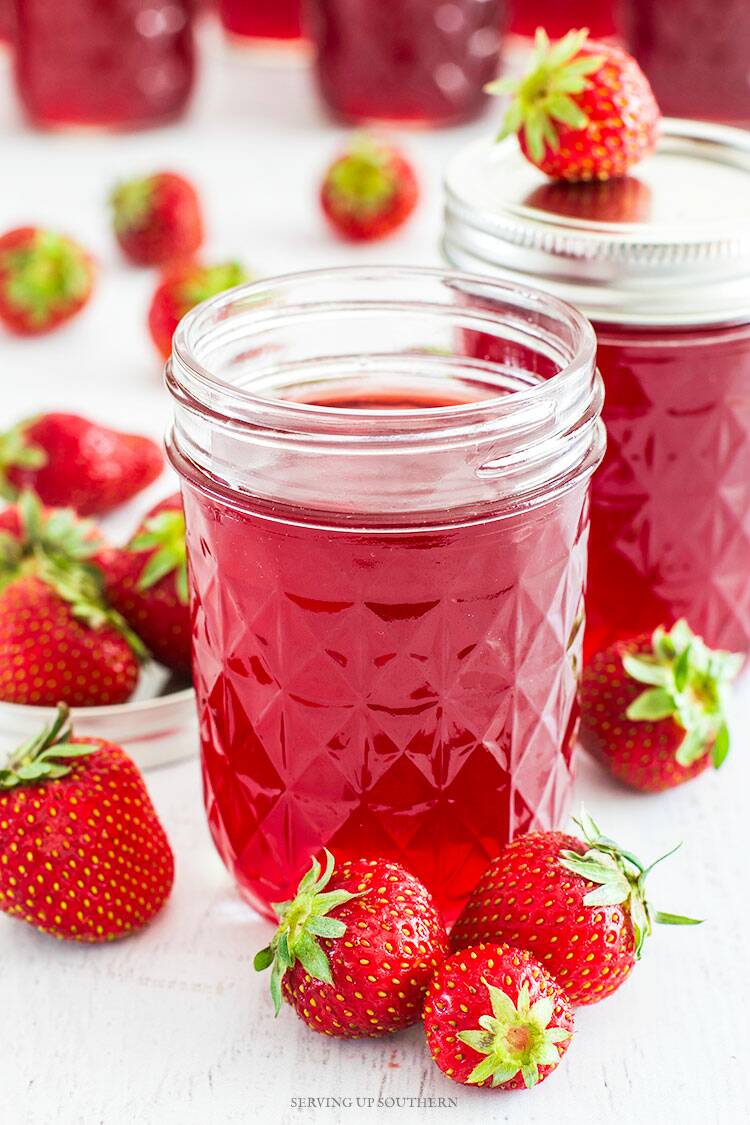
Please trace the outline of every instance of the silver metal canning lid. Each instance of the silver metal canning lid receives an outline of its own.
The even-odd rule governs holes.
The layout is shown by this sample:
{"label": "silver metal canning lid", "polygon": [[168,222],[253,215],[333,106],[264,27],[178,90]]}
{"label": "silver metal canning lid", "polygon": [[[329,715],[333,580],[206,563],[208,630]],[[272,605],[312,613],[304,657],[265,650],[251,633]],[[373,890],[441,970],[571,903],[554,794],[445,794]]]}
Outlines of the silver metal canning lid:
{"label": "silver metal canning lid", "polygon": [[489,139],[471,144],[455,156],[447,169],[444,253],[455,267],[539,285],[575,305],[594,321],[654,325],[741,323],[750,320],[750,131],[686,120],[665,119],[657,151],[633,170],[632,176],[599,184],[568,185],[550,181],[524,158],[514,136],[496,145]]}

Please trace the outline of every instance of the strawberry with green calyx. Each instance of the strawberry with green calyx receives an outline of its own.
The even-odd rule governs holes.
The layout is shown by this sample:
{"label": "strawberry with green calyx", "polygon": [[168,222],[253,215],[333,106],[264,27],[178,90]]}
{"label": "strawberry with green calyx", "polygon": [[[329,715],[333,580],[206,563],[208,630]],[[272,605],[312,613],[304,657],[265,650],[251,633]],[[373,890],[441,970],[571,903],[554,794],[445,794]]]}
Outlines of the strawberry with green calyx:
{"label": "strawberry with green calyx", "polygon": [[95,273],[93,259],[81,246],[65,236],[35,227],[24,227],[12,230],[0,237],[0,319],[10,331],[22,335],[34,335],[50,331],[77,314],[88,301],[92,291]]}
{"label": "strawberry with green calyx", "polygon": [[174,861],[170,847],[139,772],[121,748],[103,741],[77,738],[71,727],[67,708],[61,704],[54,722],[21,747],[0,771],[0,910],[54,937],[88,943],[100,943],[124,937],[142,928],[158,913],[168,898],[174,878]]}
{"label": "strawberry with green calyx", "polygon": [[163,172],[122,182],[115,189],[110,197],[115,235],[124,254],[135,264],[147,266],[162,266],[172,261],[193,257],[203,241],[203,222],[199,198],[193,185],[185,178],[175,173]]}
{"label": "strawberry with green calyx", "polygon": [[[645,882],[655,863],[646,867],[636,857],[603,835],[590,816],[583,813],[577,823],[583,839],[559,832],[533,833],[517,837],[494,860],[473,891],[451,933],[451,944],[456,951],[484,942],[504,942],[530,951],[558,981],[573,1004],[595,1003],[614,992],[632,972],[654,923],[693,925],[696,919],[653,911],[646,897]],[[518,896],[518,886],[523,887],[523,897]]]}
{"label": "strawberry with green calyx", "polygon": [[430,896],[422,884],[397,863],[380,859],[348,861],[337,868],[333,857],[327,850],[325,871],[315,859],[292,900],[274,905],[280,924],[270,944],[254,958],[258,972],[271,967],[271,990],[277,1014],[283,996],[310,1029],[335,1037],[354,1038],[387,1035],[419,1021],[424,996],[434,971],[447,954],[447,938],[444,926]]}
{"label": "strawberry with green calyx", "polygon": [[370,241],[385,237],[402,225],[414,210],[418,199],[418,185],[412,166],[399,151],[370,137],[361,135],[354,138],[348,149],[331,164],[325,175],[320,194],[324,214],[338,234],[351,241]]}
{"label": "strawberry with green calyx", "polygon": [[189,607],[185,522],[180,494],[177,493],[157,505],[146,517],[141,527],[125,549],[110,552],[102,561],[108,599],[144,641],[154,659],[184,676],[189,676],[191,671],[191,627]]}
{"label": "strawberry with green calyx", "polygon": [[743,656],[711,649],[681,620],[669,632],[660,627],[650,636],[643,636],[619,643],[595,655],[583,671],[580,691],[582,744],[622,782],[641,791],[658,792],[680,784],[700,774],[711,765],[718,769],[726,758],[730,745],[727,715],[730,685],[741,669]]}
{"label": "strawberry with green calyx", "polygon": [[439,968],[428,991],[424,1009],[425,1033],[432,1058],[447,1077],[460,1084],[502,1090],[529,1089],[546,1079],[559,1064],[573,1037],[574,1020],[570,1002],[560,986],[530,953],[504,944],[480,944],[450,956]]}
{"label": "strawberry with green calyx", "polygon": [[131,499],[161,475],[164,462],[160,447],[148,437],[116,431],[79,415],[56,412],[39,415],[21,422],[0,437],[0,495],[13,501],[22,489],[33,489],[49,507],[71,507],[83,515],[103,514]]}
{"label": "strawberry with green calyx", "polygon": [[60,699],[71,705],[88,706],[125,702],[133,693],[139,676],[139,662],[148,656],[145,647],[121,615],[104,598],[102,573],[92,559],[102,551],[102,543],[88,523],[77,519],[72,512],[61,510],[45,511],[32,493],[21,496],[18,506],[2,514],[0,538],[0,699],[8,702],[53,707]]}
{"label": "strawberry with green calyx", "polygon": [[604,180],[621,175],[655,149],[661,115],[650,86],[634,58],[611,44],[589,42],[587,29],[571,31],[563,39],[551,44],[544,30],[538,28],[530,71],[522,79],[506,78],[491,83],[487,88],[492,94],[511,95],[512,100],[505,117],[499,139],[517,133],[523,154],[549,177],[571,181]]}
{"label": "strawberry with green calyx", "polygon": [[148,316],[149,329],[155,345],[164,359],[168,359],[171,353],[173,334],[183,316],[196,305],[224,291],[250,280],[250,276],[239,262],[231,261],[209,266],[194,262],[183,263],[175,266],[164,274],[152,298]]}

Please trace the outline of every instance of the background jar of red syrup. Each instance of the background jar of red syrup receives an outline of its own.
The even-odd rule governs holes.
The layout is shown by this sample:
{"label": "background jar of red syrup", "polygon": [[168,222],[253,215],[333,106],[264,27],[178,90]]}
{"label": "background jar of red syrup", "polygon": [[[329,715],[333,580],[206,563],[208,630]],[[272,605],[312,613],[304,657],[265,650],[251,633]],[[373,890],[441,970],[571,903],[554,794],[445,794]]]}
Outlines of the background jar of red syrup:
{"label": "background jar of red syrup", "polygon": [[231,35],[241,41],[280,44],[296,44],[302,40],[301,12],[302,0],[218,0],[219,14],[225,30]]}
{"label": "background jar of red syrup", "polygon": [[17,91],[29,120],[43,127],[87,127],[126,129],[162,124],[179,117],[187,105],[194,81],[193,0],[16,0],[15,76]]}
{"label": "background jar of red syrup", "polygon": [[509,32],[532,40],[538,27],[543,27],[552,39],[562,38],[570,29],[588,27],[592,38],[598,39],[612,36],[616,32],[615,17],[615,7],[617,0],[508,0],[509,18]]}
{"label": "background jar of red syrup", "polygon": [[[219,851],[247,899],[261,911],[290,892],[312,853],[326,845],[339,857],[373,853],[399,859],[424,879],[452,918],[491,857],[515,832],[554,827],[565,815],[570,789],[587,544],[589,478],[602,457],[601,383],[594,369],[594,332],[576,311],[538,292],[451,273],[375,268],[337,270],[273,279],[233,290],[191,312],[177,332],[167,381],[176,403],[170,454],[183,482],[191,572],[195,679],[201,726],[203,775],[209,824]],[[496,340],[496,358],[489,362],[471,355],[477,334]]]}
{"label": "background jar of red syrup", "polygon": [[717,3],[700,0],[620,0],[622,31],[629,49],[634,54],[649,80],[663,112],[676,116],[701,118],[750,127],[750,2],[746,0],[721,0]]}
{"label": "background jar of red syrup", "polygon": [[329,109],[340,119],[355,122],[383,121],[436,126],[458,123],[475,117],[487,102],[483,87],[497,75],[504,0],[308,0],[309,32],[317,51],[316,72],[320,92]]}
{"label": "background jar of red syrup", "polygon": [[[626,178],[599,184],[566,185],[548,181],[521,156],[515,138],[496,146],[488,138],[456,156],[446,176],[445,255],[451,264],[514,280],[537,283],[581,308],[594,324],[598,339],[598,362],[606,388],[603,417],[608,431],[607,454],[593,482],[586,642],[588,652],[683,616],[712,646],[750,652],[750,133],[691,121],[666,120],[657,152]],[[476,354],[492,358],[494,343],[478,340]]]}

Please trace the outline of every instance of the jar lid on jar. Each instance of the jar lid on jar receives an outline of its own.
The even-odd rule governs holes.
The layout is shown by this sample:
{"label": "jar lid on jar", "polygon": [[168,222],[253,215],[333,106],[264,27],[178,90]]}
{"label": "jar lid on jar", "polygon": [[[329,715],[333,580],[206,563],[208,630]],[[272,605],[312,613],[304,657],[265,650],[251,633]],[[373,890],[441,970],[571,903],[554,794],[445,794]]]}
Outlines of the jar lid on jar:
{"label": "jar lid on jar", "polygon": [[591,319],[599,322],[664,325],[737,323],[750,320],[750,132],[696,121],[665,119],[657,151],[624,178],[575,185],[549,180],[524,158],[514,136],[496,144],[488,139],[472,143],[454,157],[445,175],[446,221],[443,245],[447,260],[456,267],[539,285],[579,307]]}

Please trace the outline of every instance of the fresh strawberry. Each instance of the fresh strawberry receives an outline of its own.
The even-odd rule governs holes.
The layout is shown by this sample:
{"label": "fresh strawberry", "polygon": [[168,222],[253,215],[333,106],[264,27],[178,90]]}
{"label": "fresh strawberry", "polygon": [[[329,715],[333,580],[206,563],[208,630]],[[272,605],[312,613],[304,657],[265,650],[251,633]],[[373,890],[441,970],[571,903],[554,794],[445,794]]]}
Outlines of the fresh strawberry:
{"label": "fresh strawberry", "polygon": [[365,136],[356,138],[348,150],[336,159],[327,170],[321,189],[320,198],[324,213],[338,234],[351,241],[372,241],[389,235],[404,223],[414,210],[418,199],[418,186],[415,174],[410,164],[398,150]]}
{"label": "fresh strawberry", "polygon": [[148,437],[118,432],[75,414],[50,413],[19,423],[0,437],[0,495],[13,500],[22,489],[34,489],[44,504],[53,507],[72,507],[82,515],[103,514],[128,501],[158,478],[163,469],[163,456],[160,447]]}
{"label": "fresh strawberry", "polygon": [[72,511],[59,510],[43,511],[35,495],[25,492],[16,508],[3,518],[0,539],[0,699],[11,703],[53,706],[61,700],[80,707],[125,702],[134,692],[139,672],[138,659],[146,656],[145,648],[120,615],[107,604],[103,593],[101,572],[92,560],[102,549],[102,542],[88,523],[76,519]]}
{"label": "fresh strawberry", "polygon": [[189,608],[184,516],[180,494],[176,493],[155,507],[147,516],[126,549],[112,552],[104,564],[106,589],[109,600],[144,642],[154,658],[174,671],[189,677],[191,669],[191,628]]}
{"label": "fresh strawberry", "polygon": [[655,149],[661,114],[649,83],[634,58],[611,44],[589,41],[587,30],[573,31],[551,46],[545,31],[537,30],[536,49],[530,72],[520,80],[505,77],[488,85],[488,92],[513,95],[499,138],[517,133],[523,154],[550,177],[572,181],[604,180],[622,175]]}
{"label": "fresh strawberry", "polygon": [[56,720],[37,737],[20,748],[0,774],[0,909],[58,938],[88,943],[111,941],[141,929],[159,912],[170,894],[174,873],[173,855],[138,769],[122,749],[108,742],[74,737],[65,706],[60,706]]}
{"label": "fresh strawberry", "polygon": [[630,974],[655,921],[670,924],[695,924],[694,920],[675,915],[652,912],[645,895],[644,881],[653,864],[647,868],[634,856],[603,835],[591,818],[584,814],[577,823],[583,834],[584,840],[558,832],[534,833],[518,837],[494,860],[477,885],[451,933],[452,948],[462,950],[481,942],[504,942],[529,950],[560,983],[573,1004],[595,1003],[614,992]]}
{"label": "fresh strawberry", "polygon": [[89,300],[93,287],[95,271],[93,259],[82,247],[66,236],[31,226],[12,230],[0,237],[0,319],[10,331],[22,335],[34,335],[51,331],[77,314]]}
{"label": "fresh strawberry", "polygon": [[381,859],[348,861],[335,871],[334,857],[326,851],[326,867],[324,872],[316,859],[301,881],[294,900],[274,905],[281,923],[269,946],[256,955],[255,968],[260,971],[272,965],[271,990],[278,1015],[282,994],[310,1029],[332,1036],[347,1038],[374,1037],[391,1033],[419,1021],[425,993],[435,969],[447,955],[448,943],[444,925],[425,887],[399,864]]}
{"label": "fresh strawberry", "polygon": [[597,653],[583,671],[580,691],[582,744],[622,782],[644,792],[658,792],[674,787],[700,774],[712,764],[717,769],[725,760],[731,744],[726,720],[729,686],[742,668],[743,656],[709,649],[681,619],[668,633],[662,628]]}
{"label": "fresh strawberry", "polygon": [[160,266],[176,260],[192,257],[201,246],[203,239],[203,223],[200,202],[194,186],[182,176],[167,171],[127,181],[118,185],[110,197],[115,233],[122,251],[135,265]]}
{"label": "fresh strawberry", "polygon": [[148,319],[151,336],[160,354],[166,359],[170,357],[173,334],[183,316],[197,304],[223,291],[249,280],[249,276],[239,262],[228,262],[212,266],[193,262],[176,265],[164,274],[152,298]]}
{"label": "fresh strawberry", "polygon": [[425,1033],[432,1058],[443,1073],[457,1083],[504,1090],[530,1088],[547,1078],[555,1070],[570,1044],[575,1024],[570,1002],[558,983],[528,952],[503,944],[480,944],[450,956],[437,971],[427,993],[424,1010]]}

